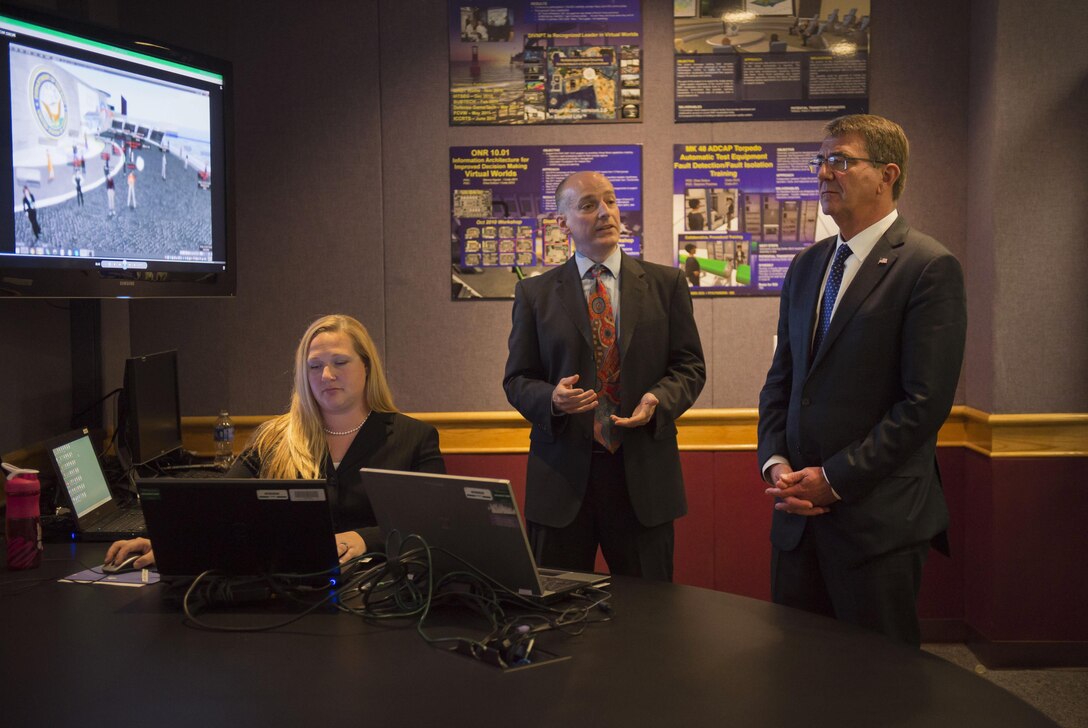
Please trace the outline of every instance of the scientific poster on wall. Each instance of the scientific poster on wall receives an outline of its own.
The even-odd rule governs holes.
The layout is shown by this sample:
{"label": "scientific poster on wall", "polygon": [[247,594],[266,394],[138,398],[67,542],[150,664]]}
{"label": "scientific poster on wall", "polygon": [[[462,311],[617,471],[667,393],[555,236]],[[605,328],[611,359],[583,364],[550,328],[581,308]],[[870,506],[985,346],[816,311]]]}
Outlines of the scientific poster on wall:
{"label": "scientific poster on wall", "polygon": [[449,0],[450,91],[450,125],[490,125],[640,122],[642,113],[642,85],[641,62],[642,26],[639,0],[505,0],[493,5],[471,5],[460,0]]}
{"label": "scientific poster on wall", "polygon": [[858,0],[848,3],[850,10],[833,9],[824,15],[797,15],[794,6],[820,6],[828,3],[806,3],[796,0],[745,0],[744,9],[738,11],[736,1],[719,0],[697,3],[697,12],[692,16],[690,3],[674,0],[675,121],[682,122],[764,120],[830,119],[843,114],[868,112],[870,2]]}
{"label": "scientific poster on wall", "polygon": [[641,258],[643,223],[642,216],[641,147],[637,145],[565,146],[450,147],[452,299],[512,299],[517,281],[565,263],[573,253],[572,245],[557,218],[553,191],[568,174],[586,170],[601,172],[613,182],[622,217],[621,246],[627,254]]}
{"label": "scientific poster on wall", "polygon": [[751,143],[674,145],[674,238],[677,265],[684,270],[694,296],[758,296],[779,294],[785,274],[794,256],[812,243],[838,231],[834,222],[820,211],[817,177],[809,171],[808,163],[819,152],[819,142],[798,143]]}

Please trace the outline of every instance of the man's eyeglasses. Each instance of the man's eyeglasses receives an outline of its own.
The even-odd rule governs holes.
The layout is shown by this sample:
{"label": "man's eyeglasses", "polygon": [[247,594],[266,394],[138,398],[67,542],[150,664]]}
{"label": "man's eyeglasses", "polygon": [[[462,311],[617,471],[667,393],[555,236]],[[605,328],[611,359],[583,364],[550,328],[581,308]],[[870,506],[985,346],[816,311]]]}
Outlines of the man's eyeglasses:
{"label": "man's eyeglasses", "polygon": [[850,156],[844,154],[834,153],[825,157],[822,155],[817,155],[810,160],[809,165],[811,173],[818,174],[825,163],[835,172],[846,172],[850,164],[854,162],[868,162],[872,164],[887,164],[887,162]]}

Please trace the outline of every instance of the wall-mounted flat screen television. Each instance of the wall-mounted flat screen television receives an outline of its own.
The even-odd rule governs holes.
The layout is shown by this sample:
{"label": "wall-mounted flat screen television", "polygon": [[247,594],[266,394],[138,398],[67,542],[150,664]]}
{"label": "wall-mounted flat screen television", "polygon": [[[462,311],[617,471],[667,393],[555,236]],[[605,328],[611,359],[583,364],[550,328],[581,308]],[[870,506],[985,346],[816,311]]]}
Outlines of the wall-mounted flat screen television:
{"label": "wall-mounted flat screen television", "polygon": [[236,280],[231,172],[231,68],[228,62],[86,26],[0,9],[0,203],[0,255],[0,297],[59,297],[68,298],[214,296],[234,295]]}

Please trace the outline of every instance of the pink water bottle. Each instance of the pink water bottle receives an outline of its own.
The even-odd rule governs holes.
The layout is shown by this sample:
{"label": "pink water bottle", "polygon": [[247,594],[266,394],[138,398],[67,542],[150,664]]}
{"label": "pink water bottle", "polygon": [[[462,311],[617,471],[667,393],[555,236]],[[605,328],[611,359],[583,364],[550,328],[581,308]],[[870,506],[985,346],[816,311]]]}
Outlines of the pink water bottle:
{"label": "pink water bottle", "polygon": [[36,568],[40,565],[43,548],[41,536],[40,509],[39,502],[40,486],[37,470],[19,468],[3,462],[2,466],[8,473],[5,485],[6,513],[7,567],[10,571]]}

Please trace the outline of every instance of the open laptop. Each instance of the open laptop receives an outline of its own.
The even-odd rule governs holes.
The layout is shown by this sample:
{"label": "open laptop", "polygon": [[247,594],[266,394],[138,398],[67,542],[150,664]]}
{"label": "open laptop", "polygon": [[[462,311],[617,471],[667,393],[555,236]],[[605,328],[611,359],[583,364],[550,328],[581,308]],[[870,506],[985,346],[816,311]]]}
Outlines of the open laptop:
{"label": "open laptop", "polygon": [[124,506],[111,493],[88,431],[85,427],[54,439],[47,444],[48,453],[76,520],[76,531],[80,539],[88,541],[107,541],[146,535],[144,519],[138,503]]}
{"label": "open laptop", "polygon": [[[604,585],[610,578],[606,575],[539,568],[534,560],[515,498],[509,481],[503,480],[362,468],[362,483],[373,507],[379,525],[388,537],[395,530],[403,537],[413,534],[423,537],[430,547],[443,549],[459,557],[510,590],[522,595],[547,598],[588,586]],[[464,566],[450,559],[439,560],[439,566],[462,570]]]}
{"label": "open laptop", "polygon": [[153,478],[136,480],[154,550],[157,570],[164,577],[194,577],[210,569],[231,576],[261,576],[270,574],[313,575],[308,581],[315,585],[326,584],[335,573],[329,572],[339,563],[325,480],[287,480],[200,478]]}

